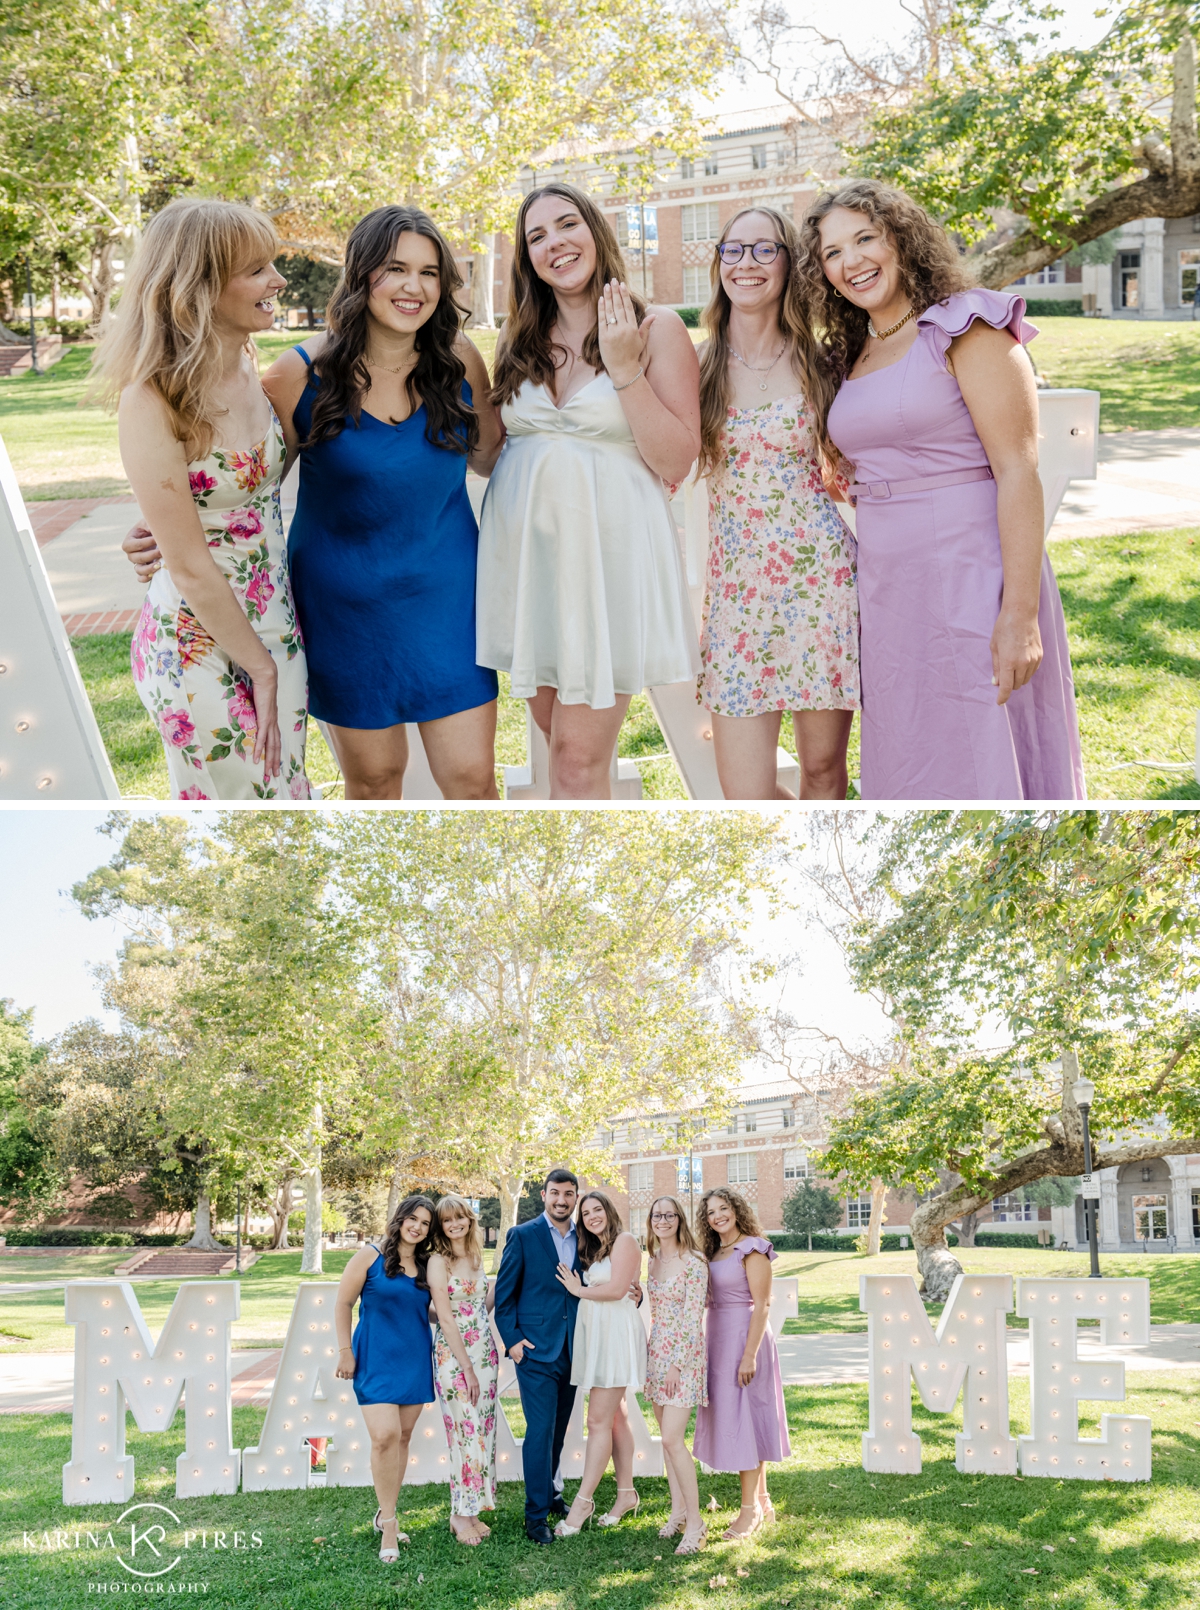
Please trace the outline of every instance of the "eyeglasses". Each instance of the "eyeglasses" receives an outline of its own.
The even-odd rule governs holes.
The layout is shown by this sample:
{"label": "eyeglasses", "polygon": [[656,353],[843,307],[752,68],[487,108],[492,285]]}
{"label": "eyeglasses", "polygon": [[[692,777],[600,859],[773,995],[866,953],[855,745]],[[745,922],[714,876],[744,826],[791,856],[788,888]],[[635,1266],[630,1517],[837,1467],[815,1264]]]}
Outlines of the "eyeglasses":
{"label": "eyeglasses", "polygon": [[667,1223],[677,1221],[678,1215],[673,1212],[666,1212],[664,1213],[655,1213],[651,1215],[651,1222],[658,1223]]}
{"label": "eyeglasses", "polygon": [[716,250],[721,260],[727,265],[731,266],[741,262],[746,251],[749,250],[754,261],[761,264],[771,264],[781,252],[785,252],[786,248],[778,242],[762,240],[749,246],[741,242],[724,242],[717,245]]}

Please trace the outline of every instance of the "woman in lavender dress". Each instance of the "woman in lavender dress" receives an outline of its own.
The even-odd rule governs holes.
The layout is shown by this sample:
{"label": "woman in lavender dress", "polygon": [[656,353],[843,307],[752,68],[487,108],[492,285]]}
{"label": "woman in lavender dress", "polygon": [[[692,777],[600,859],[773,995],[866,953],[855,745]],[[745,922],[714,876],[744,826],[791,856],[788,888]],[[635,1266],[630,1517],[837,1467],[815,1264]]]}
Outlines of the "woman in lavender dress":
{"label": "woman in lavender dress", "polygon": [[704,1193],[697,1211],[697,1233],[709,1263],[708,1328],[708,1403],[697,1410],[693,1456],[714,1470],[739,1472],[742,1504],[738,1519],[722,1534],[725,1540],[742,1541],[776,1516],[767,1490],[766,1465],[791,1456],[778,1354],[769,1323],[772,1277],[769,1263],[777,1257],[749,1204],[735,1191],[719,1186]]}
{"label": "woman in lavender dress", "polygon": [[906,196],[869,179],[819,197],[803,219],[798,274],[806,290],[810,320],[825,331],[831,362],[816,399],[821,445],[854,467],[861,639],[861,798],[868,799],[1074,800],[1086,797],[1062,601],[1045,551],[1043,499],[1037,472],[1037,402],[1033,372],[1022,348],[1037,332],[1025,322],[1022,297],[972,287],[945,232]]}

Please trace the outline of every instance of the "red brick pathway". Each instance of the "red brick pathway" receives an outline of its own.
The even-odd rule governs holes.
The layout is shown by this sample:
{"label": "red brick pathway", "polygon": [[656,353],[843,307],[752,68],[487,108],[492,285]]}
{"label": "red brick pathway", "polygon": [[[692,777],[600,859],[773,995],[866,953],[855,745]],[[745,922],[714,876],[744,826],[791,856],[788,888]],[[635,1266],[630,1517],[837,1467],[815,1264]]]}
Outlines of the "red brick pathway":
{"label": "red brick pathway", "polygon": [[139,610],[79,613],[63,617],[64,625],[68,636],[106,635],[133,631],[140,614]]}
{"label": "red brick pathway", "polygon": [[58,499],[26,504],[33,531],[39,547],[44,547],[76,521],[99,506],[132,502],[132,493],[99,497]]}

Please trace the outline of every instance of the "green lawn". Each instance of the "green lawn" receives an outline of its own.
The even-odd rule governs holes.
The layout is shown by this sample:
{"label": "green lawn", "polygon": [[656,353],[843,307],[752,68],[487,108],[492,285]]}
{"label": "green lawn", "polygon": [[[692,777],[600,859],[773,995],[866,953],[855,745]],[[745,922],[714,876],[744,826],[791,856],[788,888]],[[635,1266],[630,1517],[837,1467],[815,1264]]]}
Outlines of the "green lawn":
{"label": "green lawn", "polygon": [[1200,426],[1200,323],[1145,322],[1037,316],[1033,321],[1041,332],[1029,349],[1039,369],[1053,386],[1090,388],[1101,391],[1101,431],[1108,432]]}
{"label": "green lawn", "polygon": [[[183,1445],[182,1416],[168,1434],[145,1437],[130,1425],[127,1448],[136,1460],[136,1501],[168,1505],[188,1530],[225,1533],[226,1549],[189,1550],[184,1564],[161,1581],[206,1583],[205,1602],[248,1610],[694,1610],[960,1610],[1184,1610],[1200,1601],[1200,1376],[1180,1373],[1132,1377],[1127,1409],[1154,1421],[1154,1478],[1150,1484],[1129,1485],[964,1476],[952,1464],[958,1415],[932,1416],[916,1403],[913,1420],[925,1447],[921,1476],[867,1476],[860,1465],[860,1435],[866,1425],[866,1389],[857,1385],[785,1390],[794,1456],[770,1476],[779,1524],[744,1547],[715,1543],[698,1556],[680,1559],[655,1535],[669,1508],[663,1479],[641,1481],[642,1511],[610,1534],[595,1529],[541,1551],[524,1541],[519,1484],[501,1484],[491,1539],[472,1551],[455,1544],[448,1533],[446,1488],[431,1486],[402,1490],[398,1512],[411,1539],[397,1567],[380,1566],[370,1525],[374,1496],[362,1489],[254,1494],[196,1500],[174,1499],[173,1464]],[[85,1534],[103,1538],[119,1507],[62,1508],[61,1468],[71,1449],[67,1415],[6,1416],[0,1446],[0,1496],[7,1521],[0,1539],[0,1596],[5,1602],[68,1610],[96,1601],[87,1584],[124,1577],[111,1561],[99,1571]],[[733,1518],[738,1500],[736,1476],[700,1477],[714,1535]],[[235,1445],[254,1445],[264,1412],[246,1407],[233,1411]],[[82,1548],[39,1554],[37,1545],[57,1528],[81,1533]],[[1027,1383],[1011,1382],[1013,1433],[1027,1429]],[[262,1548],[235,1553],[227,1546],[234,1530],[260,1533]],[[596,1495],[603,1510],[615,1496],[610,1475]]]}
{"label": "green lawn", "polygon": [[[775,1277],[798,1277],[800,1318],[786,1322],[786,1334],[866,1332],[867,1317],[859,1311],[859,1279],[861,1275],[909,1273],[919,1281],[915,1252],[885,1252],[874,1258],[840,1252],[781,1252],[773,1266]],[[1187,1256],[1129,1256],[1101,1254],[1101,1268],[1104,1276],[1140,1276],[1150,1279],[1152,1323],[1200,1323],[1200,1258]],[[954,1249],[965,1274],[1006,1274],[1063,1278],[1084,1276],[1090,1271],[1087,1253],[1063,1253],[1035,1248],[1028,1250],[1005,1248]],[[1025,1322],[1010,1314],[1008,1321],[1010,1328],[1025,1328]]]}

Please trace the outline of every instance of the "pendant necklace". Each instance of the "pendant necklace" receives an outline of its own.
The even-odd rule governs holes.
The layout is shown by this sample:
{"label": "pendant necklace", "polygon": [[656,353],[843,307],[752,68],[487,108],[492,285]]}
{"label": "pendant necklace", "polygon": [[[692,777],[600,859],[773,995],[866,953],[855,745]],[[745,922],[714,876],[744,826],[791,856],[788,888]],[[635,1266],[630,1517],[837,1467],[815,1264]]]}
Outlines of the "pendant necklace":
{"label": "pendant necklace", "polygon": [[[787,346],[785,342],[767,366],[752,366],[743,356],[730,347],[730,354],[752,372],[767,375],[779,360]],[[769,388],[765,379],[759,383],[759,390],[765,392]]]}
{"label": "pendant necklace", "polygon": [[876,330],[872,322],[868,319],[868,332],[873,339],[882,340],[886,339],[895,333],[915,316],[915,309],[911,308],[897,323],[882,331]]}

